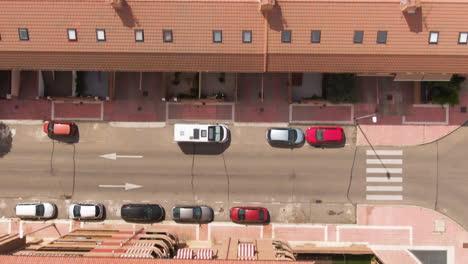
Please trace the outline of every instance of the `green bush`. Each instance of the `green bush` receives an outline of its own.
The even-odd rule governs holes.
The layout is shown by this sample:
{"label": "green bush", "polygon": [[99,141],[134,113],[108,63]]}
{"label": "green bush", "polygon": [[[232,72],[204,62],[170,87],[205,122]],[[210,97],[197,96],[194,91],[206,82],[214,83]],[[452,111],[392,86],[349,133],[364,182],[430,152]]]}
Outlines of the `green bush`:
{"label": "green bush", "polygon": [[356,76],[353,74],[327,74],[324,76],[325,80],[324,84],[326,92],[326,99],[333,103],[353,103],[357,102],[356,80]]}
{"label": "green bush", "polygon": [[450,81],[446,82],[441,81],[427,82],[423,82],[423,87],[426,87],[428,89],[430,98],[433,103],[442,104],[440,105],[448,104],[452,106],[460,104],[459,97],[459,92],[461,88],[460,85],[466,78],[454,74]]}

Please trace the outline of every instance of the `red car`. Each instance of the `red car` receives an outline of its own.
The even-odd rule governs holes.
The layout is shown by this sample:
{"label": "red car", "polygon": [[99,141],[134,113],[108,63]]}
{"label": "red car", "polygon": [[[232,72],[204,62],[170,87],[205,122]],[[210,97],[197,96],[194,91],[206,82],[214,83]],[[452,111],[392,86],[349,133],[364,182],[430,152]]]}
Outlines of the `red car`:
{"label": "red car", "polygon": [[233,207],[230,211],[230,217],[233,222],[238,223],[267,223],[269,220],[269,213],[267,209],[262,207]]}
{"label": "red car", "polygon": [[59,135],[74,136],[76,132],[77,128],[76,124],[72,122],[66,122],[50,121],[46,121],[43,126],[43,129],[46,134],[50,136],[57,135]]}
{"label": "red car", "polygon": [[324,145],[342,144],[345,140],[345,136],[343,128],[339,127],[311,127],[306,130],[306,139],[309,144],[317,146]]}

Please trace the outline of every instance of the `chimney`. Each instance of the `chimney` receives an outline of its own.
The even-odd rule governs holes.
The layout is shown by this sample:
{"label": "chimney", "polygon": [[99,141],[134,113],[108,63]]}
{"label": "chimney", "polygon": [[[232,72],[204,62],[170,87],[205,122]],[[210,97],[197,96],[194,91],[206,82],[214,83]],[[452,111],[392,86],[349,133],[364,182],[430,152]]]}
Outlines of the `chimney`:
{"label": "chimney", "polygon": [[111,4],[112,7],[116,9],[120,9],[122,6],[122,2],[125,0],[106,0],[107,2]]}
{"label": "chimney", "polygon": [[260,10],[263,14],[264,13],[268,12],[272,10],[276,3],[276,0],[259,0],[260,6]]}
{"label": "chimney", "polygon": [[402,12],[406,12],[409,14],[415,14],[417,9],[421,7],[420,0],[401,0],[400,4]]}

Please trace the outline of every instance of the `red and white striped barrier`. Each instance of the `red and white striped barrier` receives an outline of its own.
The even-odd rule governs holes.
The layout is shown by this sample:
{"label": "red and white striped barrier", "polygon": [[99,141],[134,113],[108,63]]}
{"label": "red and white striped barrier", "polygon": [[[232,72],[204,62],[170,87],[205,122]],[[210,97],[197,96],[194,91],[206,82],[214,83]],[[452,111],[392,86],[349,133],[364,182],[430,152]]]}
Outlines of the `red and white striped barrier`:
{"label": "red and white striped barrier", "polygon": [[213,251],[210,249],[198,249],[196,254],[195,259],[198,259],[209,260],[213,259]]}
{"label": "red and white striped barrier", "polygon": [[177,250],[177,254],[175,258],[176,259],[193,259],[193,250],[189,248],[184,248]]}
{"label": "red and white striped barrier", "polygon": [[256,259],[255,254],[255,246],[254,244],[244,243],[239,243],[238,248],[238,260],[254,260]]}

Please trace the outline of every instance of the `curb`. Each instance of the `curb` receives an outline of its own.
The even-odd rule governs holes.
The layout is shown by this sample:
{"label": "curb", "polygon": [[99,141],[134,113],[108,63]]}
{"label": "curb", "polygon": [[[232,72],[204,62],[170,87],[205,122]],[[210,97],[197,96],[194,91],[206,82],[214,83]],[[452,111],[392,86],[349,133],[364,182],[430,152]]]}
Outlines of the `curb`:
{"label": "curb", "polygon": [[166,122],[110,122],[108,123],[111,127],[128,128],[162,128],[166,126]]}
{"label": "curb", "polygon": [[0,120],[0,123],[3,123],[9,125],[40,125],[44,122],[41,120]]}
{"label": "curb", "polygon": [[290,124],[286,122],[280,122],[262,123],[257,123],[251,122],[253,123],[247,122],[236,122],[232,125],[239,127],[288,127]]}

